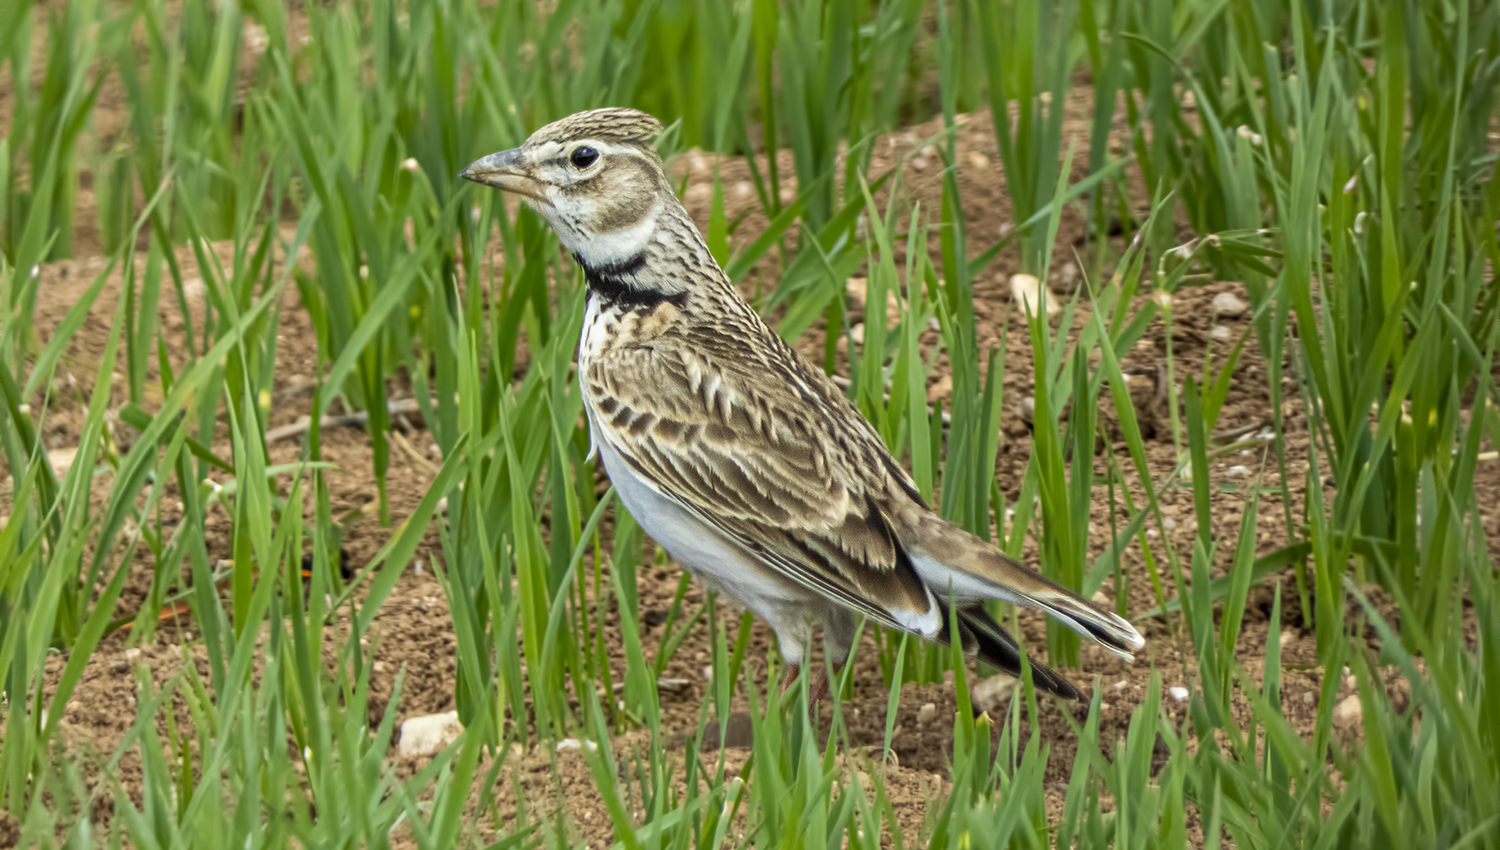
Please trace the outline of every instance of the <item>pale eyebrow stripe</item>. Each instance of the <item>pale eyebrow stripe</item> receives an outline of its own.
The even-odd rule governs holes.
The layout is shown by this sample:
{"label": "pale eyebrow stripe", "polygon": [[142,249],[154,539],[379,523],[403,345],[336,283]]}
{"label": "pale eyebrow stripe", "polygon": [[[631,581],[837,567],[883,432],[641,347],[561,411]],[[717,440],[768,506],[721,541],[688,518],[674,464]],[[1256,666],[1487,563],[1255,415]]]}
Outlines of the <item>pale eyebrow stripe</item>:
{"label": "pale eyebrow stripe", "polygon": [[[602,155],[614,156],[625,155],[643,158],[643,153],[637,146],[628,144],[623,145],[589,139],[583,139],[577,143],[561,147],[558,154],[545,160],[550,165],[569,165],[572,152],[581,146],[592,147]],[[562,144],[554,142],[549,144]]]}

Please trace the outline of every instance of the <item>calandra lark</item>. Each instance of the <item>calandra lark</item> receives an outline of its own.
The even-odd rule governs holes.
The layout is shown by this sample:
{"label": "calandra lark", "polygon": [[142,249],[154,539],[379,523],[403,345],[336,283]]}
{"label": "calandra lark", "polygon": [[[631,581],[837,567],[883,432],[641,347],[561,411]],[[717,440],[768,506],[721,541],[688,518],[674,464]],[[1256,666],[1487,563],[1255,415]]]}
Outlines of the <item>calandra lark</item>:
{"label": "calandra lark", "polygon": [[[652,141],[663,125],[640,110],[609,108],[578,113],[538,129],[521,147],[493,154],[466,167],[461,176],[520,195],[548,221],[582,268],[590,291],[577,361],[593,443],[624,503],[649,534],[712,589],[763,616],[776,632],[791,682],[806,659],[813,622],[822,628],[828,661],[841,666],[850,655],[858,616],[932,640],[951,642],[948,610],[956,609],[959,637],[966,652],[1016,676],[1022,667],[1019,646],[982,605],[996,598],[1042,610],[1126,659],[1145,642],[1132,625],[1006,557],[997,548],[933,513],[875,431],[828,376],[807,364],[739,297],[676,196]],[[1070,681],[1032,661],[1034,682],[1044,690],[1069,699],[1080,695]],[[827,690],[826,674],[819,668],[811,686],[818,697]]]}

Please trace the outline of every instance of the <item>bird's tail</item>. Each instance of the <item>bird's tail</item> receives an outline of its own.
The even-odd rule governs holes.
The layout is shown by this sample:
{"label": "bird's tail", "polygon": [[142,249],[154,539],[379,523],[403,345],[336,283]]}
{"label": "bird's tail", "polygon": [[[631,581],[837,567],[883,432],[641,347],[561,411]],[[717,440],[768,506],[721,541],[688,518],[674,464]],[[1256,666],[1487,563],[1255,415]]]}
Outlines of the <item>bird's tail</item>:
{"label": "bird's tail", "polygon": [[1044,611],[1072,629],[1127,660],[1133,660],[1133,653],[1144,646],[1144,639],[1127,620],[1092,603],[1005,555],[996,546],[934,515],[928,514],[906,528],[902,541],[920,578],[942,600],[950,600],[962,610],[986,600],[999,599]]}
{"label": "bird's tail", "polygon": [[[1016,678],[1022,677],[1022,653],[1016,640],[1000,626],[983,605],[972,605],[956,611],[961,644],[966,655],[987,663]],[[1033,658],[1029,658],[1033,683],[1040,690],[1068,700],[1078,700],[1084,697],[1069,680]],[[951,643],[951,628],[946,626],[938,638],[940,642]]]}

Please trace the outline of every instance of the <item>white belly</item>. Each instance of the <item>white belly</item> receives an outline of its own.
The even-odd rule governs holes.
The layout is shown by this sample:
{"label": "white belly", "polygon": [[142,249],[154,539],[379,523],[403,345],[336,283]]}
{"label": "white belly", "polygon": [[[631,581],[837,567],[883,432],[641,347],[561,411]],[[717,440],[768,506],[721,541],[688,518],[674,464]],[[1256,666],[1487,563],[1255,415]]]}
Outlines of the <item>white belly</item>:
{"label": "white belly", "polygon": [[664,495],[635,472],[608,442],[593,434],[594,443],[620,499],[646,533],[711,589],[739,608],[748,608],[766,620],[777,634],[783,655],[796,664],[802,659],[808,636],[808,616],[820,619],[828,601],[747,554],[744,549]]}
{"label": "white belly", "polygon": [[[584,392],[593,451],[599,454],[621,501],[644,531],[711,589],[739,608],[748,608],[766,620],[777,634],[781,650],[788,662],[801,663],[809,636],[808,617],[824,620],[830,602],[754,558],[739,545],[665,495],[634,471],[607,440],[603,440],[595,423],[601,414],[594,408],[592,393]],[[607,349],[608,339],[597,296],[590,296],[585,314],[578,356],[578,373],[585,381],[592,365]]]}

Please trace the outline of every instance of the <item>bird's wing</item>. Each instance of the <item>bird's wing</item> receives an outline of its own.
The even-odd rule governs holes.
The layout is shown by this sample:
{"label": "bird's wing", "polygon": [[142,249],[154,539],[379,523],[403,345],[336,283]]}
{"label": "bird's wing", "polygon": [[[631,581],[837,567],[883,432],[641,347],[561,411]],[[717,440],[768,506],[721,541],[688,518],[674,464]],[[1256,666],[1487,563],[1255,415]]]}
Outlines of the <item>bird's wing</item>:
{"label": "bird's wing", "polygon": [[941,626],[944,614],[898,542],[889,514],[894,498],[911,485],[872,430],[830,382],[822,382],[778,339],[766,351],[740,345],[731,357],[688,339],[678,345],[658,339],[655,344],[617,346],[592,358],[581,383],[593,409],[593,429],[650,485],[795,582],[889,626],[933,636]]}

